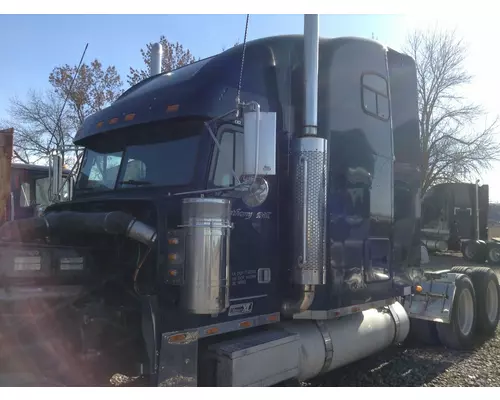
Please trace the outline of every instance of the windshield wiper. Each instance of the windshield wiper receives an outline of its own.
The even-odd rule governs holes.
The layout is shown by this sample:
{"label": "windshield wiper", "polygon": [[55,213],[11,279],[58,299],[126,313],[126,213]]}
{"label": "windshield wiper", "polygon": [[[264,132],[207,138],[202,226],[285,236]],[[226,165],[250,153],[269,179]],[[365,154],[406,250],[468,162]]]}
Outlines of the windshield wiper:
{"label": "windshield wiper", "polygon": [[74,190],[80,192],[82,192],[93,191],[97,189],[97,187],[85,187],[81,188],[79,187],[75,187]]}
{"label": "windshield wiper", "polygon": [[144,185],[150,185],[153,183],[148,181],[142,180],[136,180],[130,179],[132,180],[118,181],[118,184],[122,184],[139,186]]}

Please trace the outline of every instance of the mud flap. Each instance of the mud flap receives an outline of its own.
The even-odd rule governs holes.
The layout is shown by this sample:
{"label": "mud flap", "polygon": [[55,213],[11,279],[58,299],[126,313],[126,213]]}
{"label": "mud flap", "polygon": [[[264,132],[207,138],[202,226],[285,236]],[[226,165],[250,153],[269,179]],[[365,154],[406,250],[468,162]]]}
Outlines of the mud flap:
{"label": "mud flap", "polygon": [[192,331],[164,333],[162,336],[160,355],[158,378],[158,386],[175,387],[196,387],[198,383],[197,375],[198,371],[198,342],[199,334],[197,329]]}
{"label": "mud flap", "polygon": [[442,323],[449,323],[452,313],[453,302],[456,289],[455,280],[461,274],[446,272],[434,272],[426,275],[428,278],[417,285],[423,289],[419,292],[414,291],[414,293],[405,297],[405,308],[410,318],[418,319]]}

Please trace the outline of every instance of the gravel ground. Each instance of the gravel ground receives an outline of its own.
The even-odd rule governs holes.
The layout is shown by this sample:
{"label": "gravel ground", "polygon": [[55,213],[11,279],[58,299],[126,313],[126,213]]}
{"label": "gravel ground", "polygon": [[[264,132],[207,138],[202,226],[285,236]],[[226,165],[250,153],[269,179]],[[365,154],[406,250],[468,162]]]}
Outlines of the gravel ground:
{"label": "gravel ground", "polygon": [[[306,383],[299,384],[303,386],[415,386],[440,387],[500,387],[500,325],[494,338],[479,343],[473,351],[458,351],[447,349],[441,346],[432,347],[413,343],[407,343],[398,347],[393,347],[378,354],[332,372],[322,377],[316,378]],[[475,265],[464,260],[460,254],[448,254],[432,256],[429,264],[425,265],[425,269],[447,269],[457,265]],[[500,279],[500,268],[493,268],[497,274]]]}
{"label": "gravel ground", "polygon": [[368,387],[381,386],[418,387],[422,386],[431,387],[467,387],[471,386],[490,387],[500,387],[500,329],[497,329],[497,336],[483,343],[473,351],[463,352],[450,350],[439,346],[433,347],[406,345],[389,349],[381,353],[337,370],[320,378],[316,378],[306,383],[302,383],[301,386],[353,386]]}

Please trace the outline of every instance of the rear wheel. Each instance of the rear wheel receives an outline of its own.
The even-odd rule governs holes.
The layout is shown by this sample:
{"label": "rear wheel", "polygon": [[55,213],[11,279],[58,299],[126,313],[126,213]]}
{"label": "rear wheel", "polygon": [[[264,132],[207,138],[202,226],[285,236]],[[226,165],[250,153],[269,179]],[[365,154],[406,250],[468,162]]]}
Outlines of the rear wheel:
{"label": "rear wheel", "polygon": [[472,261],[473,258],[475,253],[473,247],[472,245],[471,247],[471,241],[466,241],[468,242],[464,242],[461,247],[461,251],[464,259],[468,261]]}
{"label": "rear wheel", "polygon": [[477,301],[476,311],[477,317],[477,328],[479,333],[488,336],[494,335],[500,318],[500,290],[498,278],[492,269],[485,267],[472,268],[469,275],[476,291]]}
{"label": "rear wheel", "polygon": [[480,263],[484,263],[488,256],[488,249],[486,243],[483,241],[479,241],[469,240],[471,241],[464,242],[462,246],[462,253],[465,260]]}
{"label": "rear wheel", "polygon": [[453,266],[451,270],[452,273],[456,273],[469,275],[469,274],[472,270],[472,268],[471,267],[463,266]]}
{"label": "rear wheel", "polygon": [[438,336],[442,344],[449,348],[458,350],[465,349],[470,349],[474,344],[474,340],[476,328],[476,294],[471,279],[466,275],[459,275],[455,281],[456,289],[453,304],[453,309],[450,322],[448,324],[442,323],[437,323],[436,326]]}
{"label": "rear wheel", "polygon": [[487,258],[489,264],[494,265],[499,265],[500,263],[500,244],[495,243],[491,243],[488,247],[488,251]]}

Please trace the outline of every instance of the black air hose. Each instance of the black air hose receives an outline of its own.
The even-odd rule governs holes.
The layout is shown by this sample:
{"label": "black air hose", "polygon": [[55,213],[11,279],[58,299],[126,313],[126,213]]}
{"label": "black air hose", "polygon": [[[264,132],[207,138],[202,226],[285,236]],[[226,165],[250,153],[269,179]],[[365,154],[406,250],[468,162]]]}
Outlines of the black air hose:
{"label": "black air hose", "polygon": [[96,234],[106,233],[113,235],[124,235],[147,245],[151,245],[156,239],[156,233],[155,229],[137,220],[131,215],[120,211],[116,211],[104,213],[88,213],[68,211],[50,213],[43,217],[33,218],[9,222],[0,227],[0,237],[4,239],[11,240],[18,236],[20,240],[31,238],[37,238],[56,236],[62,236],[81,233]]}

